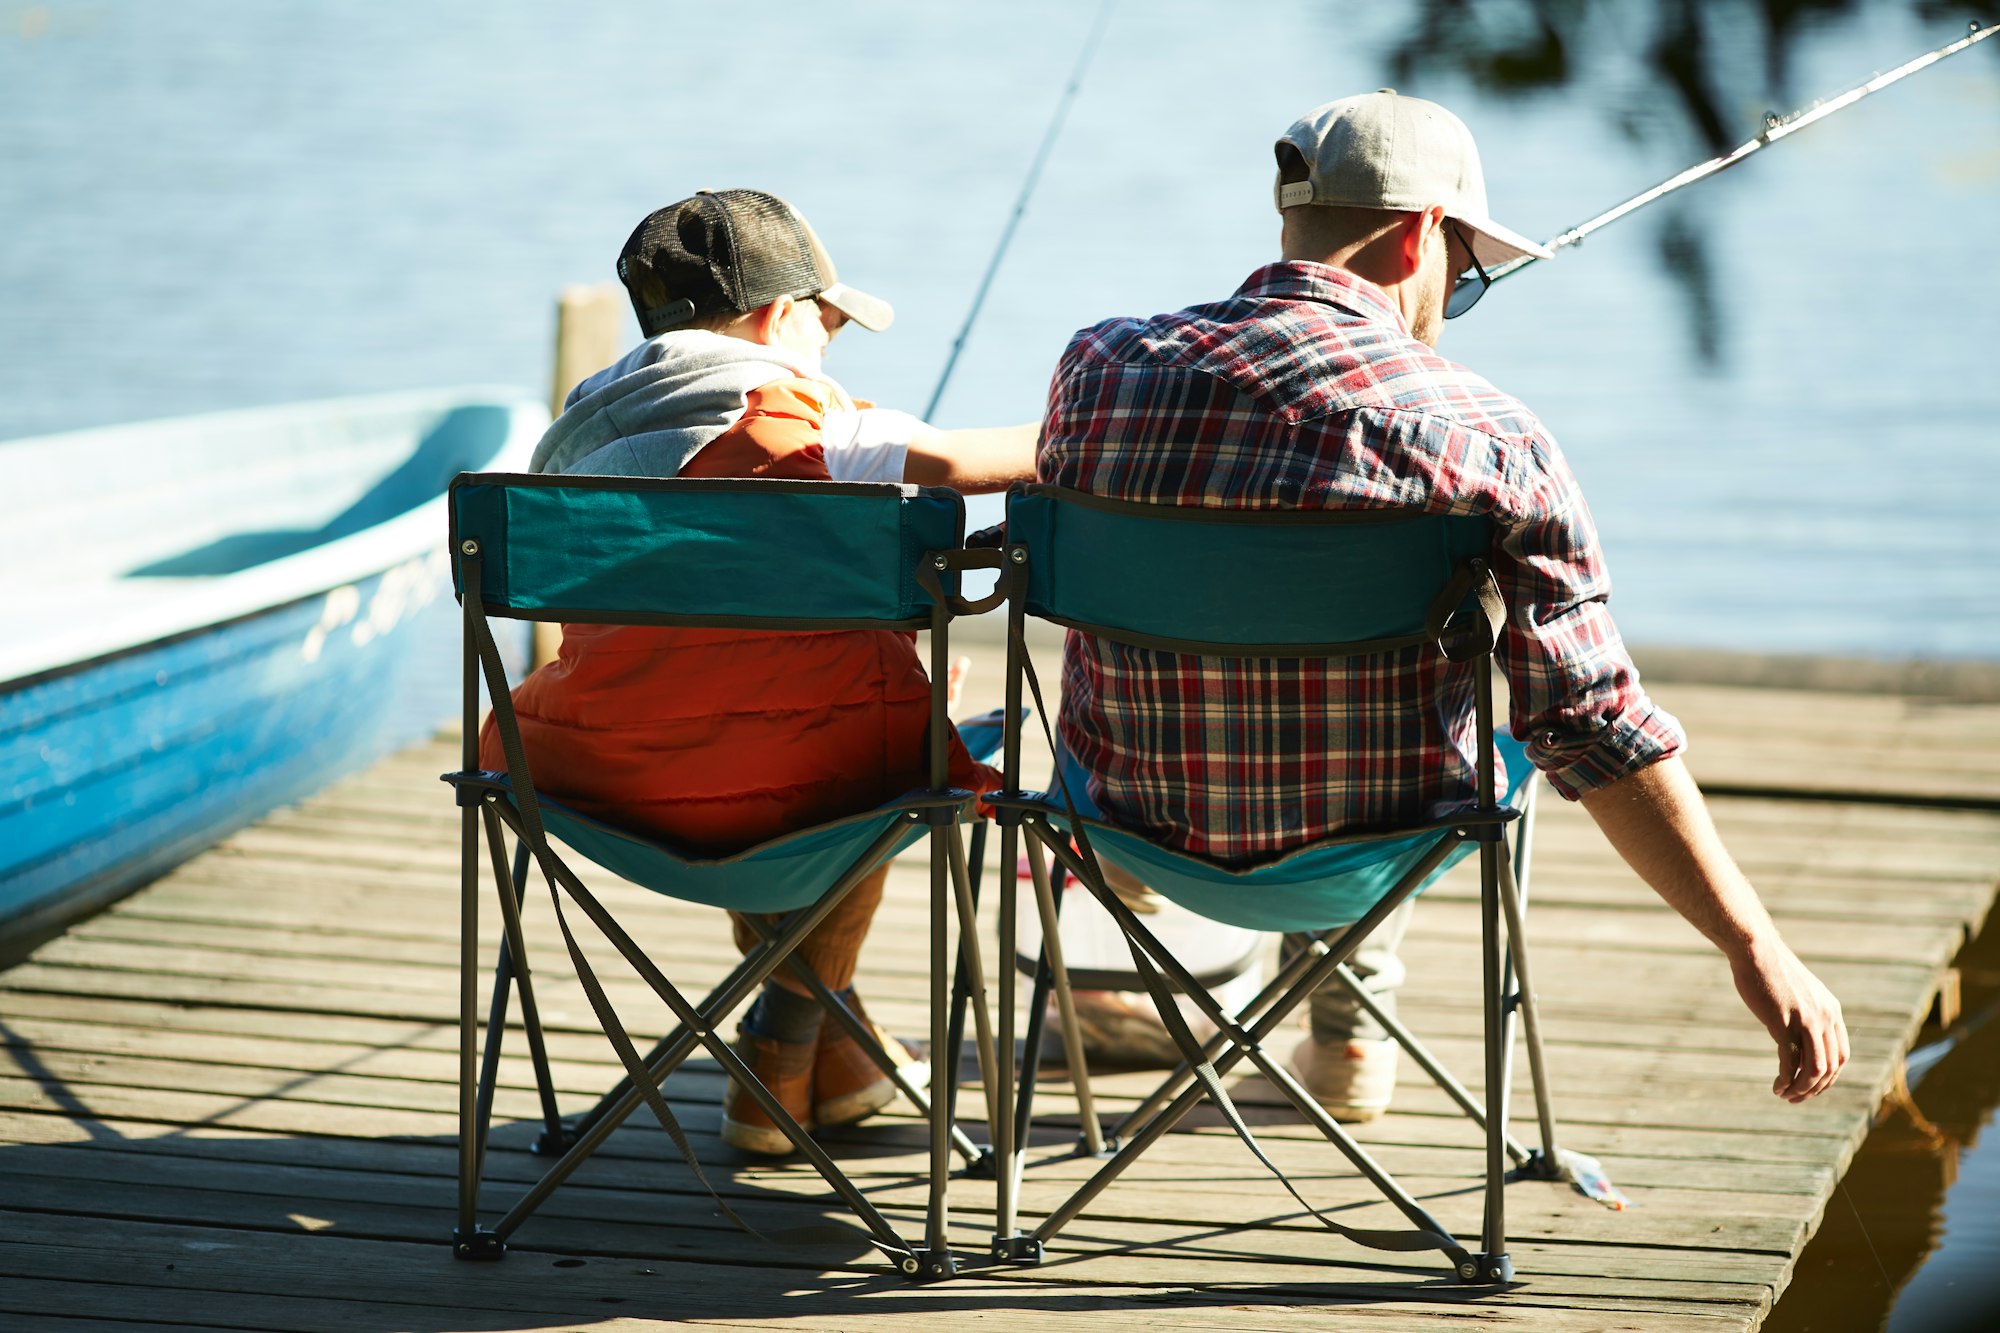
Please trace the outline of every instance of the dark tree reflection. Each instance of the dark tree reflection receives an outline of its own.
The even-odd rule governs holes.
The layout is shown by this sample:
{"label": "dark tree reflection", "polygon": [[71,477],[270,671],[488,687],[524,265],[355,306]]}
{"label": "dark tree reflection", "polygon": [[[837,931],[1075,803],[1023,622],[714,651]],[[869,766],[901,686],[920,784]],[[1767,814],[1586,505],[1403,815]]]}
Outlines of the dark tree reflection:
{"label": "dark tree reflection", "polygon": [[[1689,161],[1726,151],[1758,132],[1758,124],[1743,122],[1738,108],[1753,98],[1782,113],[1808,97],[1829,95],[1838,89],[1797,89],[1792,76],[1794,57],[1807,34],[1849,24],[1866,12],[1901,5],[1931,24],[1940,43],[1969,22],[2000,22],[2000,0],[1417,0],[1416,18],[1387,53],[1395,84],[1421,92],[1426,75],[1453,74],[1492,96],[1522,98],[1569,90],[1585,91],[1626,138],[1684,148]],[[1713,369],[1726,354],[1726,323],[1699,195],[1692,192],[1637,223],[1655,228],[1655,250],[1683,294],[1691,346],[1700,364]],[[1856,70],[1855,83],[1873,71]]]}

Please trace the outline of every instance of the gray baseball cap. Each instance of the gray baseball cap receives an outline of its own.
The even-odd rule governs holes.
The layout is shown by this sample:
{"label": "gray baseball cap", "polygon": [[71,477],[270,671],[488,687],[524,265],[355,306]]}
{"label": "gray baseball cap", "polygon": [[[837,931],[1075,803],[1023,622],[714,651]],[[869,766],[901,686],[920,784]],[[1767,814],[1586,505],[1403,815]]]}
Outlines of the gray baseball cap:
{"label": "gray baseball cap", "polygon": [[[1436,204],[1471,233],[1475,256],[1488,267],[1525,255],[1550,259],[1549,249],[1490,219],[1479,154],[1469,130],[1459,118],[1435,103],[1384,89],[1322,104],[1294,123],[1274,145],[1281,166],[1275,192],[1278,209],[1302,205],[1334,205],[1414,212]],[[1285,183],[1283,166],[1294,149],[1307,167],[1307,179]]]}

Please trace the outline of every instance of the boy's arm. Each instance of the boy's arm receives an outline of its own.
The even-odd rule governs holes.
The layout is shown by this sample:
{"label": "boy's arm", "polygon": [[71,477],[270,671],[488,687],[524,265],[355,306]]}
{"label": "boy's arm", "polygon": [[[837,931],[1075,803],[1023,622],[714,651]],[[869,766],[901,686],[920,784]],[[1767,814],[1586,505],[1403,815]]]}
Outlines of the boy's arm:
{"label": "boy's arm", "polygon": [[1019,426],[943,431],[921,425],[910,441],[904,467],[904,480],[915,484],[945,486],[967,493],[1004,491],[1016,481],[1033,481],[1039,422]]}

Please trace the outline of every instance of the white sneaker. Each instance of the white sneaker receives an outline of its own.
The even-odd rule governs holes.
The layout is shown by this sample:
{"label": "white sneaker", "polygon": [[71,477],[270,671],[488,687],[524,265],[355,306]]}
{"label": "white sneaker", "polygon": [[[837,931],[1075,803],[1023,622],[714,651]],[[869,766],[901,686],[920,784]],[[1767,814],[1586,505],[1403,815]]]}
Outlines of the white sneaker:
{"label": "white sneaker", "polygon": [[1388,1108],[1394,1090],[1399,1050],[1394,1040],[1351,1040],[1322,1044],[1309,1034],[1297,1044],[1286,1063],[1289,1071],[1335,1120],[1345,1123],[1361,1123],[1374,1120]]}

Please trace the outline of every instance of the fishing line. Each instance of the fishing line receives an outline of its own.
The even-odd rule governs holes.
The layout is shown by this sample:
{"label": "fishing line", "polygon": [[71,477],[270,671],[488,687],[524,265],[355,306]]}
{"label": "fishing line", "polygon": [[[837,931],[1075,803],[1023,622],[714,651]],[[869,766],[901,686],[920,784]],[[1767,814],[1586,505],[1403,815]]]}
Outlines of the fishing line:
{"label": "fishing line", "polygon": [[922,417],[932,422],[968,336],[981,312],[983,305],[1044,167],[1061,132],[1069,110],[1081,86],[1087,68],[1106,29],[1116,0],[1102,0],[1100,7],[1026,177],[991,258]]}
{"label": "fishing line", "polygon": [[[1604,212],[1559,234],[1545,244],[1554,253],[1578,244],[1595,231],[1683,187],[1733,166],[1766,146],[1850,106],[1868,96],[2000,32],[2000,23],[1981,28],[1974,20],[1968,35],[1924,54],[1829,99],[1824,99],[1783,117],[1767,112],[1763,132],[1733,149],[1683,171]],[[1527,255],[1506,262],[1489,271],[1488,282],[1496,282],[1539,261],[1537,256]]]}
{"label": "fishing line", "polygon": [[1861,1213],[1846,1188],[1844,1179],[1837,1180],[1837,1188],[1853,1214],[1859,1230],[1881,1276],[1885,1290],[1893,1296],[1895,1290],[1895,1285],[1890,1278],[1885,1266],[1869,1234]]}

